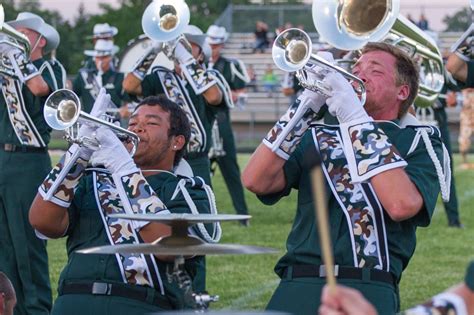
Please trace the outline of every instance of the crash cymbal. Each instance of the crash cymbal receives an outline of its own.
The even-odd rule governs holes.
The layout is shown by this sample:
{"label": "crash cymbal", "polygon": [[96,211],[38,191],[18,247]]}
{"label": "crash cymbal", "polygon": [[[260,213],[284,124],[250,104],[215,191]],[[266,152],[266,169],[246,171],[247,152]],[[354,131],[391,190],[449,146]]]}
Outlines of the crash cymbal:
{"label": "crash cymbal", "polygon": [[184,213],[180,214],[174,213],[169,214],[112,214],[108,217],[114,218],[118,218],[141,221],[150,221],[163,223],[167,224],[171,224],[174,222],[189,222],[188,225],[199,223],[212,223],[216,222],[229,221],[246,220],[252,217],[249,215],[219,214],[192,214]]}
{"label": "crash cymbal", "polygon": [[114,254],[118,253],[131,254],[141,253],[146,254],[171,255],[181,255],[185,256],[198,255],[214,255],[237,254],[266,254],[277,253],[277,250],[270,248],[256,246],[231,244],[210,244],[206,243],[194,245],[174,245],[158,243],[156,244],[134,244],[112,245],[95,247],[79,250],[76,252],[84,254]]}

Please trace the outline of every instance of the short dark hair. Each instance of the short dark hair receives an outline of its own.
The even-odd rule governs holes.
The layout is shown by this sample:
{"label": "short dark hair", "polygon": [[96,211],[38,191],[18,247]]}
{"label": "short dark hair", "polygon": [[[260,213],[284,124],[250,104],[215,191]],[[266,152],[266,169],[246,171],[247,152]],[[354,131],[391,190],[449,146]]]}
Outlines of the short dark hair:
{"label": "short dark hair", "polygon": [[401,103],[398,115],[399,118],[405,114],[413,103],[418,93],[419,83],[419,66],[414,62],[414,58],[410,57],[405,51],[391,44],[383,42],[370,42],[362,49],[361,54],[373,51],[383,51],[388,53],[395,57],[396,61],[396,84],[399,86],[406,84],[409,86],[409,97]]}
{"label": "short dark hair", "polygon": [[170,128],[168,133],[168,137],[177,136],[183,136],[185,140],[185,143],[182,149],[176,152],[174,163],[175,167],[186,153],[186,148],[190,138],[191,130],[189,120],[185,113],[179,105],[169,99],[164,95],[160,95],[158,96],[151,96],[147,97],[140,101],[135,109],[135,111],[141,106],[145,105],[150,106],[160,106],[163,111],[170,113]]}

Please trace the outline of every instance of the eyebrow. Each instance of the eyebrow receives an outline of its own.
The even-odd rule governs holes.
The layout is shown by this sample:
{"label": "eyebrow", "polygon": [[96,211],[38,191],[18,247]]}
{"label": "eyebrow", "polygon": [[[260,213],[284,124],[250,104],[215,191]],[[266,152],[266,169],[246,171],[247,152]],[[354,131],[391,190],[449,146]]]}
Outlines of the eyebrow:
{"label": "eyebrow", "polygon": [[[372,65],[384,66],[383,65],[383,64],[375,60],[370,61],[368,63]],[[357,61],[352,68],[352,69],[358,66],[360,63],[361,62]]]}
{"label": "eyebrow", "polygon": [[[152,114],[148,114],[144,116],[146,117],[144,118],[155,118],[161,121],[164,119],[159,115]],[[131,119],[135,118],[139,115],[136,114],[133,114],[130,118]]]}

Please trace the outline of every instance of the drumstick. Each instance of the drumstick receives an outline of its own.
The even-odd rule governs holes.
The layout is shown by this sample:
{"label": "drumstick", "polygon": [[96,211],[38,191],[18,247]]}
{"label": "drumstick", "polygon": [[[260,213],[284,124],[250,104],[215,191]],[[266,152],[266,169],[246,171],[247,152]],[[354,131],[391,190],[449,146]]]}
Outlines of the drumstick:
{"label": "drumstick", "polygon": [[315,213],[317,220],[323,264],[324,264],[326,272],[326,280],[331,294],[335,294],[335,289],[336,281],[334,273],[334,260],[332,251],[328,217],[328,213],[326,201],[325,185],[325,181],[318,152],[317,152],[317,158],[312,157],[313,162],[311,163],[314,165],[311,171],[311,180],[313,193],[314,207]]}

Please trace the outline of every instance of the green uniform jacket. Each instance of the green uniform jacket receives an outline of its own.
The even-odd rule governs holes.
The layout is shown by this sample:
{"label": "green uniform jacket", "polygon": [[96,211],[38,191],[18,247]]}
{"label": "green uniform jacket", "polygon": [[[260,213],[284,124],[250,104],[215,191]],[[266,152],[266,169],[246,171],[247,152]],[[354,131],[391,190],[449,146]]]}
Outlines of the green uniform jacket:
{"label": "green uniform jacket", "polygon": [[[83,106],[82,110],[88,113],[90,113],[96,98],[95,94],[99,92],[94,92],[94,86],[93,81],[96,77],[98,73],[96,69],[87,69],[83,68],[77,75],[73,83],[73,90],[80,98]],[[123,90],[122,85],[124,78],[124,74],[110,70],[102,75],[102,85],[110,96],[112,101],[118,108],[122,106],[123,101],[126,101],[126,95]]]}
{"label": "green uniform jacket", "polygon": [[[123,283],[122,276],[115,255],[89,255],[79,254],[74,251],[95,246],[110,245],[94,195],[93,177],[89,172],[81,180],[75,194],[73,202],[68,211],[70,223],[66,235],[68,237],[67,242],[68,263],[61,273],[59,283],[59,298],[53,310],[53,314],[69,314],[79,307],[82,314],[99,314],[98,310],[87,305],[81,305],[82,298],[74,299],[72,295],[61,295],[61,288],[64,283],[102,281],[110,283]],[[171,199],[178,183],[183,177],[178,177],[166,172],[146,177],[148,182],[158,196],[172,213],[190,213],[189,208],[181,192],[172,201]],[[166,263],[156,259],[158,265],[159,273],[155,282],[155,290],[159,293],[162,285],[166,298],[173,307],[178,309],[184,307],[182,293],[175,283],[169,283],[166,277],[166,267],[172,267],[172,263]],[[209,201],[206,193],[203,189],[187,185],[187,189],[199,212],[204,213],[210,213]],[[134,303],[136,312],[153,310],[157,311],[161,309],[142,302],[124,299],[127,304]],[[186,270],[193,276],[193,260],[187,260]],[[120,310],[122,305],[118,303],[111,304],[106,311]],[[201,236],[198,229],[193,227],[191,232],[196,235]],[[93,295],[82,295],[83,298],[94,299]],[[210,232],[213,226],[206,226]],[[61,302],[61,300],[68,301],[68,303]]]}

